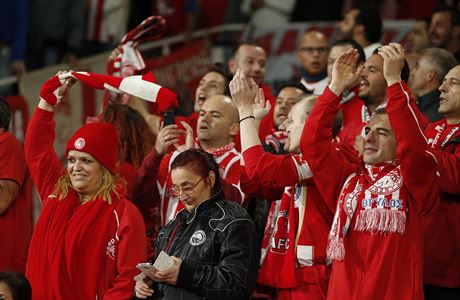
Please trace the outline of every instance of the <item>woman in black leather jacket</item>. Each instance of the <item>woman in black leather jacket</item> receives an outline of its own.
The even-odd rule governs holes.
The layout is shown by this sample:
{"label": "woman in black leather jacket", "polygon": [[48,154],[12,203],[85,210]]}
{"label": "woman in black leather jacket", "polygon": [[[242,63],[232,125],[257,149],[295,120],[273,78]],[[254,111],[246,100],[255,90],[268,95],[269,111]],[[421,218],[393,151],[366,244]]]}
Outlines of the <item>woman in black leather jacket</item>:
{"label": "woman in black leather jacket", "polygon": [[186,208],[179,212],[174,220],[166,225],[160,232],[155,243],[155,252],[157,256],[162,250],[171,256],[174,262],[173,266],[162,272],[156,270],[146,271],[140,275],[136,276],[136,298],[144,299],[248,299],[251,293],[256,281],[260,251],[254,226],[247,212],[236,203],[224,199],[218,166],[211,155],[199,149],[190,149],[177,156],[171,166],[171,175],[173,186],[171,192],[177,194]]}

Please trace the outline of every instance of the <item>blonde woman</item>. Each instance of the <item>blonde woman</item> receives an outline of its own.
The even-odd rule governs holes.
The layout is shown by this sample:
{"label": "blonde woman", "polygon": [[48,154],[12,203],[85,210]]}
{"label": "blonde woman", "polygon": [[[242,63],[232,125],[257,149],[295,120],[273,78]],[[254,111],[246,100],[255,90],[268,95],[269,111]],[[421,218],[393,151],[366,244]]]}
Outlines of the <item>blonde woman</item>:
{"label": "blonde woman", "polygon": [[26,273],[33,289],[33,299],[131,299],[134,287],[133,276],[137,273],[135,267],[137,263],[145,260],[146,239],[142,216],[135,206],[124,198],[116,172],[117,150],[118,138],[114,126],[107,123],[95,123],[82,126],[68,141],[65,152],[68,165],[64,168],[53,148],[55,134],[54,111],[61,94],[66,93],[73,83],[73,79],[60,78],[59,74],[46,81],[40,93],[40,102],[30,121],[25,142],[25,153],[32,177],[42,201],[42,211],[35,228],[31,243]]}

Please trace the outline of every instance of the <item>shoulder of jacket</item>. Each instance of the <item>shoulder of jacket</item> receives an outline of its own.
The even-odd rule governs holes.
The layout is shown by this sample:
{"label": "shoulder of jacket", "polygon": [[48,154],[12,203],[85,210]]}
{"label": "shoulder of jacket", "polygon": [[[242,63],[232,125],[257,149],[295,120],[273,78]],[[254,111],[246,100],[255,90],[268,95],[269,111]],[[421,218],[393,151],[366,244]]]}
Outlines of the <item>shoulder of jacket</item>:
{"label": "shoulder of jacket", "polygon": [[241,223],[252,223],[252,221],[245,209],[238,204],[234,202],[226,200],[220,200],[213,203],[213,211],[211,215],[208,223],[211,229],[215,231],[225,231],[229,226],[233,225],[237,225]]}

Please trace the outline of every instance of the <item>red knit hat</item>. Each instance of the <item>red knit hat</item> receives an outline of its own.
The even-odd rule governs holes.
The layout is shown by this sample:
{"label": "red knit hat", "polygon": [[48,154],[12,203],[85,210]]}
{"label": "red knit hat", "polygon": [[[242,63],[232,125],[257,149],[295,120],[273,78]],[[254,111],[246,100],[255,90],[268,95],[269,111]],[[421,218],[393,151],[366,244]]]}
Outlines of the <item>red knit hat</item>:
{"label": "red knit hat", "polygon": [[116,173],[118,138],[115,127],[109,123],[91,123],[84,126],[77,130],[69,140],[66,146],[65,152],[67,157],[69,150],[74,150],[84,152],[91,155],[113,174]]}

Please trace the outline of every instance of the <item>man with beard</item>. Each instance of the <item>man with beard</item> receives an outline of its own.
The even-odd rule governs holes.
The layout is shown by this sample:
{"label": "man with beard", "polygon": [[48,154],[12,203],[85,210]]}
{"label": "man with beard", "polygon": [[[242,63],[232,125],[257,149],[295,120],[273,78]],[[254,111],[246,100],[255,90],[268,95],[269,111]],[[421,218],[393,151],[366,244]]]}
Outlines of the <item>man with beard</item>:
{"label": "man with beard", "polygon": [[[377,108],[387,101],[386,89],[387,85],[383,72],[383,59],[376,50],[374,54],[373,54],[365,61],[363,71],[361,72],[360,79],[359,92],[358,94],[359,98],[364,100],[364,104],[360,109],[363,126],[367,125]],[[362,136],[358,136],[355,146],[358,151],[362,152],[364,144],[363,145],[364,140]],[[407,82],[409,77],[409,69],[407,64],[405,64],[401,76],[403,81]]]}
{"label": "man with beard", "polygon": [[445,49],[454,55],[457,61],[460,61],[460,16],[459,12],[451,8],[444,8],[442,7],[435,10],[431,18],[431,22],[430,24],[429,31],[432,47],[439,47]]}

